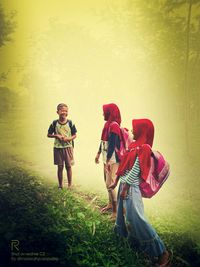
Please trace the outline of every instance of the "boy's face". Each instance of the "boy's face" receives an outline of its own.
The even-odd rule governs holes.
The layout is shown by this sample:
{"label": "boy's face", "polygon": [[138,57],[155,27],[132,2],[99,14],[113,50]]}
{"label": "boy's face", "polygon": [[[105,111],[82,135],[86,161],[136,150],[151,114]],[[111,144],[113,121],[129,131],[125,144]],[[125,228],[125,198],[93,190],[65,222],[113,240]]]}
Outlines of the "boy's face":
{"label": "boy's face", "polygon": [[68,113],[68,108],[66,107],[62,107],[58,109],[57,113],[59,116],[59,118],[64,119],[67,117]]}

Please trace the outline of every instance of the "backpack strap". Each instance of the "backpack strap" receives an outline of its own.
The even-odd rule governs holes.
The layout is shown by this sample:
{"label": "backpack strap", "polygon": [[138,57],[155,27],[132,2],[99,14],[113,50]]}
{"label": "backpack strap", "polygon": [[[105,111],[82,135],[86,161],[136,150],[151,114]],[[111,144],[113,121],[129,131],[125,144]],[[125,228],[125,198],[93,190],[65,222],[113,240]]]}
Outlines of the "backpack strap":
{"label": "backpack strap", "polygon": [[54,134],[55,133],[56,125],[58,121],[58,118],[56,121],[55,119],[52,123],[53,129]]}
{"label": "backpack strap", "polygon": [[[72,125],[72,120],[68,120],[69,124],[69,126],[72,134],[73,123]],[[74,149],[74,140],[72,140],[72,145]]]}
{"label": "backpack strap", "polygon": [[73,128],[72,121],[71,120],[68,120],[70,129],[72,132],[72,126]]}

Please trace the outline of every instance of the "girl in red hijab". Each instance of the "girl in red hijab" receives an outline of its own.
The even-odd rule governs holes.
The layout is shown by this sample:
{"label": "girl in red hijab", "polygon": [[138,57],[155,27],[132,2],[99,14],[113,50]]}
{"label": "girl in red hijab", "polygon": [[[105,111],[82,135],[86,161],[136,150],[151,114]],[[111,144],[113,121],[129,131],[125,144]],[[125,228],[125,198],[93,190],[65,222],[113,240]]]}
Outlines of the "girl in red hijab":
{"label": "girl in red hijab", "polygon": [[129,147],[129,151],[124,156],[119,166],[117,173],[117,177],[114,183],[109,187],[114,189],[117,184],[118,180],[120,180],[118,199],[117,215],[115,227],[116,233],[125,237],[128,237],[129,241],[137,245],[139,249],[147,254],[152,258],[156,258],[159,262],[155,266],[163,267],[168,265],[170,261],[170,254],[166,249],[161,239],[145,217],[143,203],[139,185],[141,180],[146,180],[150,167],[151,148],[153,144],[154,134],[154,127],[152,122],[147,119],[136,119],[132,121],[133,134],[135,140]]}
{"label": "girl in red hijab", "polygon": [[109,104],[103,105],[103,112],[105,123],[102,131],[100,147],[98,152],[95,158],[95,162],[99,164],[99,157],[102,152],[104,167],[104,178],[108,192],[109,202],[101,211],[104,212],[112,208],[113,217],[117,216],[116,215],[116,211],[117,199],[115,190],[109,188],[114,181],[116,177],[116,173],[119,165],[119,160],[118,156],[116,152],[117,147],[119,150],[121,137],[120,134],[120,130],[121,118],[120,111],[117,105],[113,103]]}

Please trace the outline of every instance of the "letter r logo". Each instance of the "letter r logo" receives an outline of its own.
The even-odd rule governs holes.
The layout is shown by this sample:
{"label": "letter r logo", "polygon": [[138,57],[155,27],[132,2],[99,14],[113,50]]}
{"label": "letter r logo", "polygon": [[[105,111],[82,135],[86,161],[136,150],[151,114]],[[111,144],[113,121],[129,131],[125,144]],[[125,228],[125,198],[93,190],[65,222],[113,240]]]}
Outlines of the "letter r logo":
{"label": "letter r logo", "polygon": [[19,241],[17,240],[11,240],[11,251],[19,251]]}

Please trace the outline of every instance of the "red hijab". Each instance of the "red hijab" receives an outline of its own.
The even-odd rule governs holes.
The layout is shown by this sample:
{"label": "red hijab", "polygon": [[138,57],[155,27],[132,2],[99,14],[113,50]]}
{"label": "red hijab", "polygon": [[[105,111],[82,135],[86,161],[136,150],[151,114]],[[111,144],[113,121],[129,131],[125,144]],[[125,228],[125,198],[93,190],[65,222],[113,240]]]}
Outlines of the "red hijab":
{"label": "red hijab", "polygon": [[129,147],[129,151],[125,154],[120,164],[117,172],[117,176],[123,176],[126,170],[131,170],[134,164],[137,155],[139,158],[141,173],[141,177],[144,181],[147,177],[149,172],[151,162],[151,158],[150,157],[152,152],[151,148],[153,144],[154,134],[154,128],[153,124],[150,120],[146,119],[134,119],[136,120],[132,120],[132,124],[135,142],[131,143]]}
{"label": "red hijab", "polygon": [[[101,140],[106,141],[108,140],[108,136],[110,132],[112,132],[120,136],[120,132],[121,116],[120,111],[117,105],[113,103],[109,104],[103,105],[103,108],[104,118],[106,122],[102,131],[102,133]],[[113,122],[118,122],[116,123],[111,123]]]}

